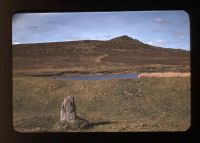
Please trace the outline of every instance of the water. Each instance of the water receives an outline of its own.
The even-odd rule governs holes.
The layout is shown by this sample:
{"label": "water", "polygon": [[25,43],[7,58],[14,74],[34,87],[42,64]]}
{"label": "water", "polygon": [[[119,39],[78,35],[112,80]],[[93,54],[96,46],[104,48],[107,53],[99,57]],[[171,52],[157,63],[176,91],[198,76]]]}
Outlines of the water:
{"label": "water", "polygon": [[138,78],[138,74],[134,73],[123,73],[121,74],[104,74],[98,75],[100,74],[95,74],[79,75],[75,75],[59,76],[54,76],[53,79],[60,80],[104,80],[119,79],[133,79]]}

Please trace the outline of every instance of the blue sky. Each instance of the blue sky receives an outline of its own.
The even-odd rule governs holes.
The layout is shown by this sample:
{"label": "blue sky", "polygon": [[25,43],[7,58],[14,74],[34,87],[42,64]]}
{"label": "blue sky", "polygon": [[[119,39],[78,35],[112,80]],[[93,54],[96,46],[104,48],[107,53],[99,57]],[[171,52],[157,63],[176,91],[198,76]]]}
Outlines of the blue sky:
{"label": "blue sky", "polygon": [[132,11],[127,12],[90,12],[58,13],[33,13],[15,14],[13,17],[12,28],[12,40],[13,44],[36,43],[53,42],[62,41],[85,40],[108,40],[115,37],[123,35],[127,35],[133,38],[141,41],[148,44],[158,46],[169,48],[176,48],[190,50],[190,26],[189,17],[186,12],[182,11]]}

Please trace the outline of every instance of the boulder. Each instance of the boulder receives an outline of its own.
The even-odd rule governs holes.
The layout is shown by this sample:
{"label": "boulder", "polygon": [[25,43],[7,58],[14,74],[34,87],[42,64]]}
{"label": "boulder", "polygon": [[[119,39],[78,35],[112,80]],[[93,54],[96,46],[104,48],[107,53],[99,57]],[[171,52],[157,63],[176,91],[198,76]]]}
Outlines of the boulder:
{"label": "boulder", "polygon": [[77,115],[76,110],[76,106],[74,98],[74,96],[67,96],[66,98],[65,96],[63,103],[62,101],[60,116],[60,121],[55,124],[54,128],[55,130],[64,131],[69,131],[76,130],[89,127],[89,122],[86,120],[78,116]]}

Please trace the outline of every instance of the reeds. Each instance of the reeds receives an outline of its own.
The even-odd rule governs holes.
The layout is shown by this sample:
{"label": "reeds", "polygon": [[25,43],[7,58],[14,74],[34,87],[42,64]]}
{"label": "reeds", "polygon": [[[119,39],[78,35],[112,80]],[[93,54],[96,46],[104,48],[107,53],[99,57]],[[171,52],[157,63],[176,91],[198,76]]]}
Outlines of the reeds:
{"label": "reeds", "polygon": [[161,73],[162,72],[158,73],[143,73],[139,74],[138,78],[139,76],[139,78],[150,77],[190,77],[191,75],[191,73],[189,72],[183,72],[185,73],[177,72],[165,72]]}

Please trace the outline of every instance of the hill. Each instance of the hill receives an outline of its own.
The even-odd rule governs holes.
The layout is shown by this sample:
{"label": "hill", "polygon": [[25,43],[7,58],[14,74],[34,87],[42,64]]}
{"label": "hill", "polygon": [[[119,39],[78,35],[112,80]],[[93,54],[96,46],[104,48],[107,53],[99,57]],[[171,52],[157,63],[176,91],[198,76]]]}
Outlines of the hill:
{"label": "hill", "polygon": [[[185,131],[191,126],[191,84],[189,76],[175,77],[169,76],[169,74],[176,74],[175,72],[167,73],[161,73],[167,71],[173,71],[184,72],[190,70],[190,54],[188,51],[151,46],[140,41],[127,36],[121,36],[106,41],[88,40],[63,42],[45,43],[29,44],[13,45],[13,83],[12,88],[13,102],[13,126],[16,131],[21,132],[78,132],[119,132],[162,131]],[[60,119],[60,108],[64,98],[69,95],[73,95],[75,98],[78,116],[88,120],[90,124],[88,128],[75,130],[55,130],[54,127]],[[121,72],[133,72],[142,73],[138,75],[144,78],[128,79],[96,80],[58,80],[48,75],[103,73],[118,73]],[[149,77],[155,77],[156,73],[143,73],[144,72],[159,72],[160,76],[156,76],[156,78],[145,78],[145,75],[152,75]]]}
{"label": "hill", "polygon": [[100,68],[98,69],[109,67],[118,68],[122,67],[127,70],[128,69],[132,69],[138,71],[145,71],[154,70],[158,68],[163,70],[172,71],[172,70],[187,71],[189,70],[190,60],[190,52],[185,50],[165,48],[152,46],[144,43],[136,39],[124,35],[124,36],[117,37],[106,41],[90,40],[59,42],[46,43],[26,44],[13,45],[13,70],[28,70],[49,69],[54,70],[70,68]]}

